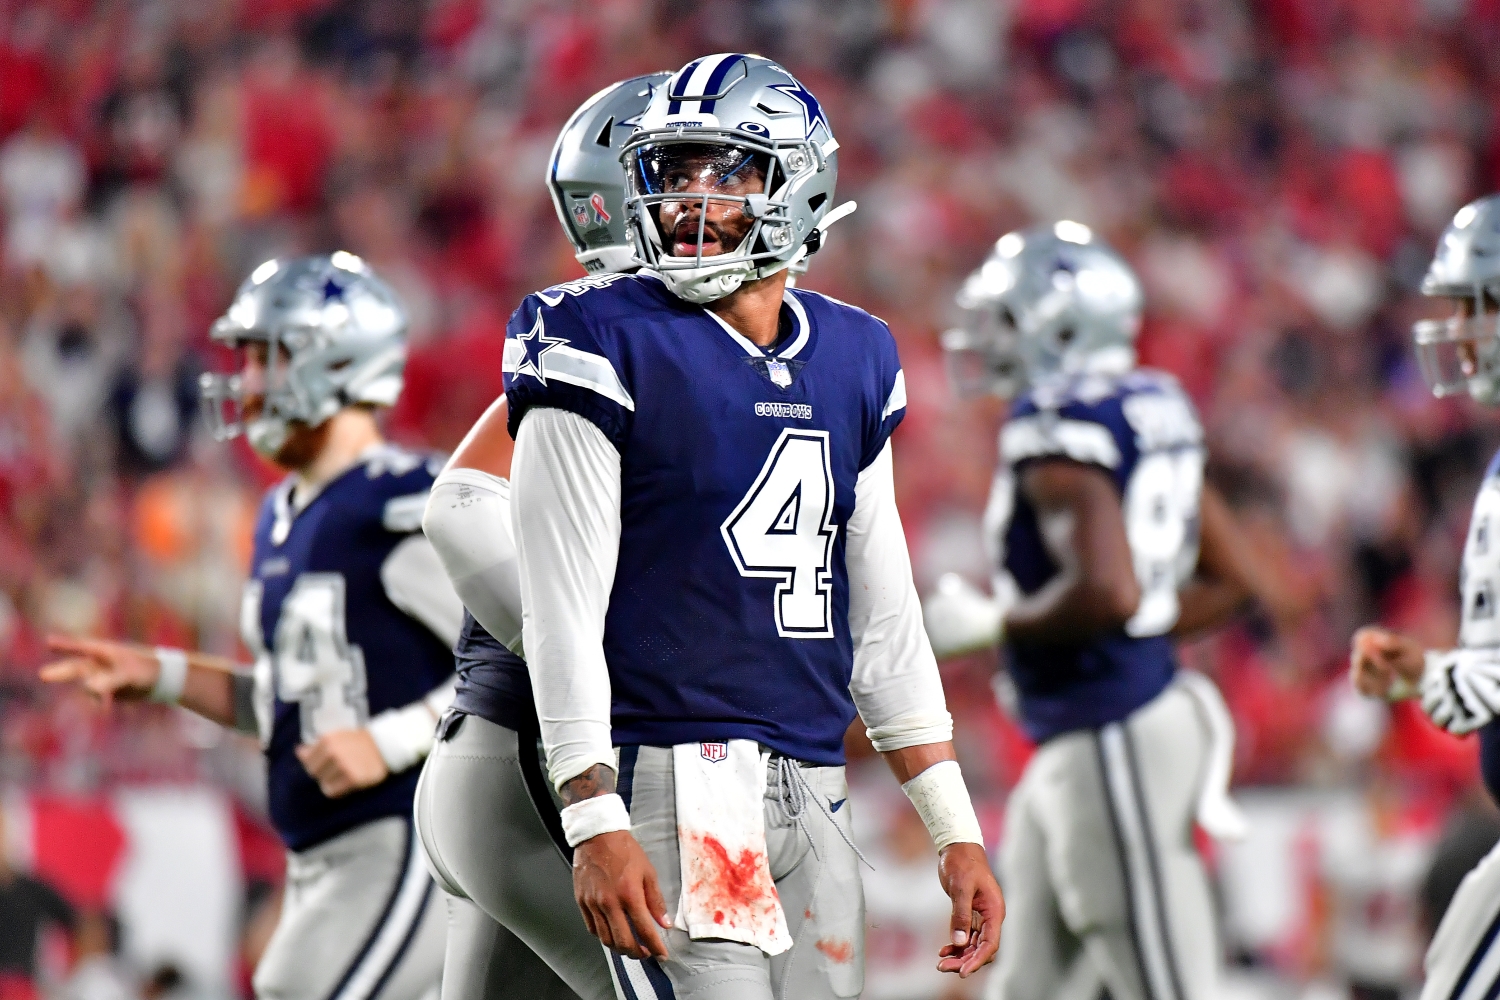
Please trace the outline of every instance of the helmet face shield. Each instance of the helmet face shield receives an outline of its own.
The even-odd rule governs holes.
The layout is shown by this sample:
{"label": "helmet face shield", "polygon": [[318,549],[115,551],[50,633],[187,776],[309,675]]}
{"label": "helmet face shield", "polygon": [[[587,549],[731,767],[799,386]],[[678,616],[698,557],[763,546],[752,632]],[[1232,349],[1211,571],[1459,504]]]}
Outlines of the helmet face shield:
{"label": "helmet face shield", "polygon": [[660,142],[646,145],[634,151],[630,158],[634,167],[631,176],[632,193],[646,195],[708,192],[739,196],[755,193],[767,193],[772,160],[768,152],[726,143],[686,142],[670,143]]}
{"label": "helmet face shield", "polygon": [[1447,319],[1418,321],[1413,328],[1413,338],[1420,371],[1435,396],[1444,397],[1466,392],[1480,402],[1493,403],[1500,399],[1500,315],[1492,314],[1456,315]]}

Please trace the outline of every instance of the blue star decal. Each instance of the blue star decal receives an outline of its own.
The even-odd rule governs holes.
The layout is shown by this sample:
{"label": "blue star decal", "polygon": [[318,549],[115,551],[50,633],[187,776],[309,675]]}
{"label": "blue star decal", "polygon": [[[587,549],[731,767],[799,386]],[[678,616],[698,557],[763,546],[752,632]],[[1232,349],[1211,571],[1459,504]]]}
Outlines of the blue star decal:
{"label": "blue star decal", "polygon": [[335,300],[344,301],[345,287],[338,284],[332,278],[328,278],[322,287],[324,303]]}
{"label": "blue star decal", "polygon": [[515,341],[522,349],[522,353],[516,364],[514,371],[518,375],[530,375],[546,386],[544,356],[551,350],[570,342],[565,338],[550,338],[545,334],[543,315],[539,310],[534,324],[528,333],[518,336]]}
{"label": "blue star decal", "polygon": [[826,135],[831,137],[832,133],[828,120],[819,103],[812,93],[793,78],[787,84],[772,84],[769,88],[786,94],[795,99],[802,105],[806,121],[806,137],[811,138],[817,126],[821,121]]}

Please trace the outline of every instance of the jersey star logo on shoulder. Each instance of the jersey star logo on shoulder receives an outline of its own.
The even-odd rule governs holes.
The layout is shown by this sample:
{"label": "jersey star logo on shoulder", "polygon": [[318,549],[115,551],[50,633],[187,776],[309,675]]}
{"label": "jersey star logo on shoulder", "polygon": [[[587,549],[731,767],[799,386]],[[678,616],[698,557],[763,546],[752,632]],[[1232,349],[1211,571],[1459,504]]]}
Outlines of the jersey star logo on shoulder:
{"label": "jersey star logo on shoulder", "polygon": [[515,360],[514,372],[518,375],[530,375],[546,386],[544,357],[548,352],[570,342],[565,338],[555,338],[546,336],[543,313],[538,311],[533,327],[528,332],[515,339],[521,350],[521,356]]}

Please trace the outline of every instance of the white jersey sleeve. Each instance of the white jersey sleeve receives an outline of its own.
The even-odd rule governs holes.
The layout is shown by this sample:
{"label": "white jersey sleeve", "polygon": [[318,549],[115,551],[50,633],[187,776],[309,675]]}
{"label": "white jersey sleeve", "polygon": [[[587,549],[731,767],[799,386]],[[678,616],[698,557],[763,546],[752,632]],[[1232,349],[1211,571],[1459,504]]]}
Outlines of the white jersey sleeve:
{"label": "white jersey sleeve", "polygon": [[[462,624],[463,608],[430,541],[418,532],[397,545],[382,564],[380,574],[386,594],[394,605],[426,626],[437,638],[450,648],[455,644]],[[397,774],[418,764],[431,751],[436,723],[454,699],[456,676],[451,676],[416,702],[379,713],[366,725],[390,771]]]}
{"label": "white jersey sleeve", "polygon": [[952,739],[952,725],[936,661],[923,626],[920,602],[914,584],[905,537],[895,499],[891,447],[888,441],[876,459],[860,474],[856,484],[856,506],[847,526],[846,555],[849,583],[849,622],[854,648],[854,662],[850,690],[874,747],[883,752]]}
{"label": "white jersey sleeve", "polygon": [[616,768],[611,738],[611,684],[603,649],[604,626],[621,540],[619,453],[594,423],[569,411],[540,407],[527,411],[518,430],[513,458],[512,523],[519,556],[524,642],[551,782],[558,787],[597,763]]}

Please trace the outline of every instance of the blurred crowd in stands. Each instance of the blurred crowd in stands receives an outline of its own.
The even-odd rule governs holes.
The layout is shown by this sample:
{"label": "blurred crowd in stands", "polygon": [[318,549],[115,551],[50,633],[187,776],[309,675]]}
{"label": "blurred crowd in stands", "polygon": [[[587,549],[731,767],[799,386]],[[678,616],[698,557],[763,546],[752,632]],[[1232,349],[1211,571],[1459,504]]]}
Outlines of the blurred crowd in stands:
{"label": "blurred crowd in stands", "polygon": [[[214,446],[196,421],[196,374],[227,365],[205,333],[249,269],[271,256],[345,248],[365,257],[403,294],[414,320],[406,391],[387,428],[400,442],[449,449],[498,391],[504,320],[524,292],[579,274],[541,181],[549,149],[565,116],[601,85],[720,50],[756,51],[781,60],[820,97],[841,143],[838,200],[857,199],[859,212],[835,228],[805,282],[887,318],[901,346],[912,404],[896,440],[899,498],[921,585],[950,569],[985,580],[977,520],[988,489],[1002,404],[954,399],[945,383],[938,341],[956,285],[1006,229],[1067,217],[1091,225],[1130,257],[1148,289],[1141,359],[1179,375],[1202,410],[1212,451],[1211,472],[1285,582],[1282,601],[1185,650],[1184,660],[1218,679],[1237,720],[1240,784],[1355,789],[1380,808],[1433,828],[1475,785],[1473,746],[1439,735],[1412,712],[1353,702],[1343,680],[1350,631],[1376,618],[1443,646],[1454,640],[1457,564],[1473,491],[1500,437],[1500,422],[1466,401],[1437,403],[1426,393],[1407,345],[1411,321],[1433,312],[1414,291],[1443,224],[1464,201],[1500,187],[1500,3],[1492,0],[399,0],[0,0],[0,785],[84,793],[129,780],[215,780],[255,803],[254,752],[166,709],[141,709],[107,718],[33,681],[50,630],[235,652],[238,591],[259,493],[276,475],[241,446]],[[989,693],[995,658],[979,656],[946,667],[965,767],[995,817],[1028,749]]]}

